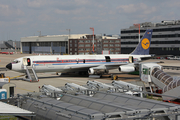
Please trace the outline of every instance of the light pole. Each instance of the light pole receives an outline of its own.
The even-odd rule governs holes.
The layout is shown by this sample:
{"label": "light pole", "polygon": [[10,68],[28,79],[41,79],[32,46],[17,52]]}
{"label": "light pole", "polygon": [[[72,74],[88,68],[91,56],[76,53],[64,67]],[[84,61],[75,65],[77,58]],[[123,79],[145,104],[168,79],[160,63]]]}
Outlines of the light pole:
{"label": "light pole", "polygon": [[94,52],[94,28],[92,27],[89,28],[93,31],[93,54]]}
{"label": "light pole", "polygon": [[69,38],[70,36],[70,29],[65,29],[69,31]]}
{"label": "light pole", "polygon": [[140,41],[140,24],[134,24],[134,26],[139,28],[139,43]]}

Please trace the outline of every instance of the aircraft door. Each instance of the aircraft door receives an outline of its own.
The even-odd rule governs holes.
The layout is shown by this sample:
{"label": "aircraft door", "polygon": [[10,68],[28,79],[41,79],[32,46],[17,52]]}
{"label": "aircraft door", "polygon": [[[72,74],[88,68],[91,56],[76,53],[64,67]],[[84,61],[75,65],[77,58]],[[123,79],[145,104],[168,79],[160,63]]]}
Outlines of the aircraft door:
{"label": "aircraft door", "polygon": [[30,58],[23,58],[23,65],[26,66],[31,66],[31,62]]}
{"label": "aircraft door", "polygon": [[110,56],[105,56],[106,62],[111,62],[111,60]]}
{"label": "aircraft door", "polygon": [[26,66],[27,66],[27,58],[23,58],[23,65]]}
{"label": "aircraft door", "polygon": [[133,56],[129,56],[129,63],[133,63],[134,61]]}
{"label": "aircraft door", "polygon": [[31,63],[30,58],[27,58],[27,63],[28,65],[26,66],[31,66]]}

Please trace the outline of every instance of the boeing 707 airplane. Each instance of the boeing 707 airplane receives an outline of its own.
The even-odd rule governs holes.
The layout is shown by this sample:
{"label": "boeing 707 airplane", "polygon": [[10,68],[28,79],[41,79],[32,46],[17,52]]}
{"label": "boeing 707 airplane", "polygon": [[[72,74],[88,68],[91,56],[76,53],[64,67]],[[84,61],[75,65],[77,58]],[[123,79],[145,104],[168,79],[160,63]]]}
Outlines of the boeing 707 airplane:
{"label": "boeing 707 airplane", "polygon": [[27,56],[15,59],[12,63],[7,64],[6,67],[7,68],[11,70],[19,72],[26,73],[27,66],[31,67],[36,73],[49,72],[54,72],[67,73],[69,72],[88,73],[92,75],[101,75],[107,73],[108,73],[109,70],[114,69],[118,69],[118,67],[121,72],[131,72],[135,71],[135,63],[137,63],[141,61],[145,58],[150,58],[151,56],[149,53],[150,46],[152,34],[153,30],[149,29],[145,31],[145,33],[141,40],[133,52],[129,54],[118,54],[98,55],[51,55]]}

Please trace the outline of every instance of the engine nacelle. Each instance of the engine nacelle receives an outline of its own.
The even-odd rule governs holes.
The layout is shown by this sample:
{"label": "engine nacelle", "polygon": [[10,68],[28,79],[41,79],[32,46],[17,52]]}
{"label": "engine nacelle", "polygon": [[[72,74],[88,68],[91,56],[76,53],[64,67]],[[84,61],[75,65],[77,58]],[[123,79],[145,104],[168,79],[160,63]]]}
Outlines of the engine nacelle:
{"label": "engine nacelle", "polygon": [[94,74],[95,72],[93,68],[89,68],[88,73],[90,74]]}
{"label": "engine nacelle", "polygon": [[89,68],[88,73],[92,75],[99,75],[104,74],[108,74],[109,71],[105,69],[98,69],[94,68],[96,69],[92,68]]}
{"label": "engine nacelle", "polygon": [[123,66],[119,66],[119,71],[122,72],[129,73],[130,72],[134,72],[135,71],[135,67],[134,66],[124,65]]}

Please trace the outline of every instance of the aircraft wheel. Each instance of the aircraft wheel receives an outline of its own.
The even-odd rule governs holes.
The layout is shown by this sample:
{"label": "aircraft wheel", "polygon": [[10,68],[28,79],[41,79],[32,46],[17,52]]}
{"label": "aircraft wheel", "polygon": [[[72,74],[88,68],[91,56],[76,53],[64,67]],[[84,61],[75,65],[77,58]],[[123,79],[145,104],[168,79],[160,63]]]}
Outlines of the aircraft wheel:
{"label": "aircraft wheel", "polygon": [[27,79],[28,77],[26,74],[25,78]]}
{"label": "aircraft wheel", "polygon": [[111,74],[111,80],[113,80],[113,74]]}
{"label": "aircraft wheel", "polygon": [[100,74],[100,78],[102,78],[102,74]]}

